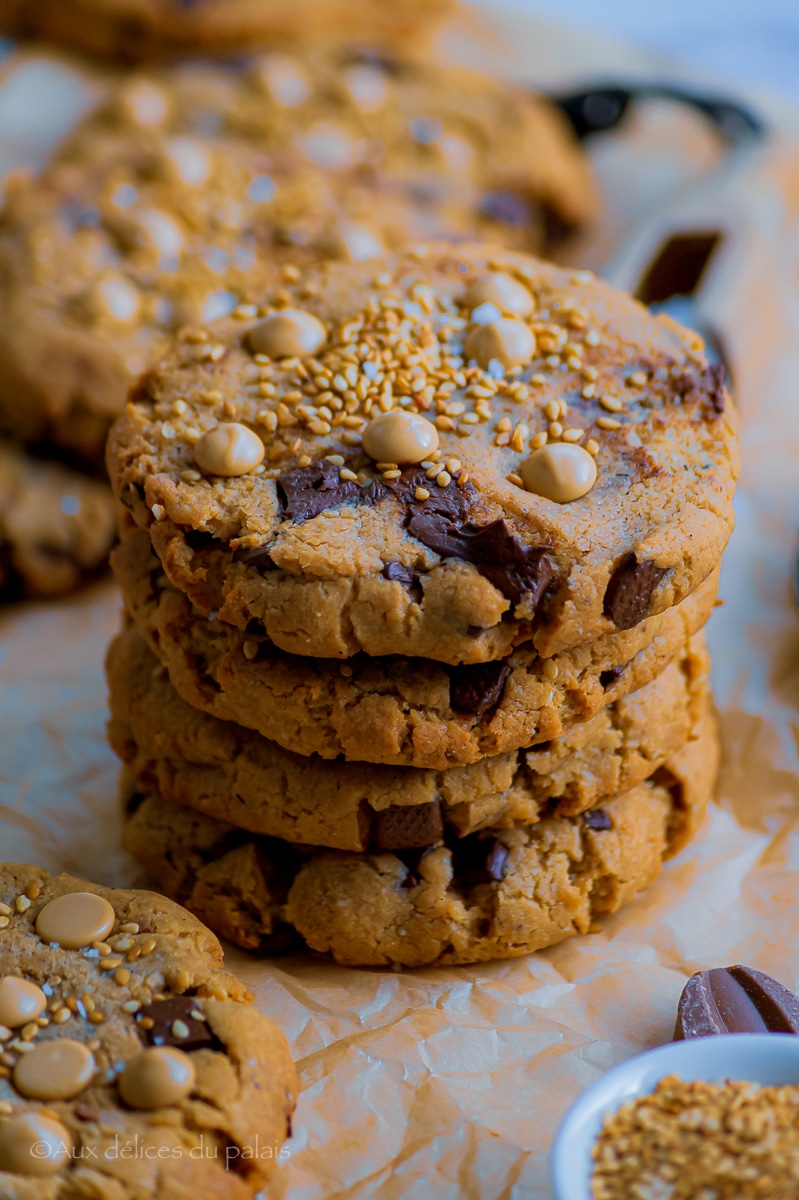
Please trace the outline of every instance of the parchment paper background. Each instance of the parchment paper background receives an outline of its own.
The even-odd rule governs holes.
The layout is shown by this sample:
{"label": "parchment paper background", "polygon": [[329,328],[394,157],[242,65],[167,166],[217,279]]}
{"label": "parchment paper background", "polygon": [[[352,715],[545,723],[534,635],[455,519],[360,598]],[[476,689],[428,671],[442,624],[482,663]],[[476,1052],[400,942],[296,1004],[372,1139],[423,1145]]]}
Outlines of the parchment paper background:
{"label": "parchment paper background", "polygon": [[[799,618],[790,582],[799,521],[799,238],[781,231],[783,349],[758,394],[744,397],[744,472],[737,503],[738,524],[725,560],[720,591],[724,601],[709,628],[725,749],[719,799],[696,842],[668,866],[656,886],[594,934],[529,958],[471,968],[409,972],[344,970],[311,955],[263,962],[230,949],[229,962],[288,1036],[304,1080],[290,1156],[273,1193],[302,1200],[329,1198],[548,1198],[547,1151],[564,1110],[605,1068],[671,1037],[677,999],[687,977],[699,968],[741,961],[773,974],[793,989],[799,987],[799,833]],[[0,858],[35,862],[116,886],[145,881],[118,845],[115,761],[104,741],[103,649],[117,626],[119,603],[112,584],[106,582],[67,602],[0,611]],[[488,63],[568,82],[598,73],[663,71],[663,63],[509,17],[479,52]],[[7,59],[0,70],[0,169],[41,156],[55,133],[88,101],[52,63],[32,63],[26,84]],[[673,183],[703,168],[717,150],[693,127],[673,137],[664,157],[621,141],[597,150],[597,170],[612,196],[614,173],[626,168],[625,213],[647,197],[647,169],[666,171]],[[477,40],[465,34],[458,52],[474,58]],[[40,107],[22,102],[34,92]]]}

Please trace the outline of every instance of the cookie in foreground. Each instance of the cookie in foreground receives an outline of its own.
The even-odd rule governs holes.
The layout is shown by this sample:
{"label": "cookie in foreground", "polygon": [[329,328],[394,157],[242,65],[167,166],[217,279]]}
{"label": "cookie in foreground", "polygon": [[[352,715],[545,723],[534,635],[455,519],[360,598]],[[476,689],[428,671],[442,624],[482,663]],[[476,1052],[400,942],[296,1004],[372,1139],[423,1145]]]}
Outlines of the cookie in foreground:
{"label": "cookie in foreground", "polygon": [[0,868],[0,1017],[3,1039],[0,1072],[0,1193],[9,1200],[60,1200],[67,1197],[111,1195],[120,1200],[182,1200],[191,1193],[240,1200],[255,1195],[274,1171],[296,1102],[297,1078],[283,1033],[250,1003],[252,996],[225,968],[218,939],[185,909],[153,892],[104,888],[67,875],[53,876],[34,866],[5,863]]}
{"label": "cookie in foreground", "polygon": [[251,320],[223,319],[202,330],[184,332],[138,385],[110,436],[107,463],[116,496],[152,539],[168,577],[198,609],[298,656],[338,658],[403,654],[456,664],[495,660],[528,642],[544,657],[634,627],[688,599],[717,569],[732,526],[738,459],[737,421],[721,372],[707,362],[700,339],[594,278],[494,246],[436,244],[380,260],[312,268],[281,289],[266,290]]}
{"label": "cookie in foreground", "polygon": [[286,947],[298,933],[312,949],[329,953],[338,962],[349,966],[458,964],[519,956],[590,930],[595,919],[617,911],[658,878],[663,862],[686,844],[701,823],[715,783],[718,749],[715,722],[708,708],[696,739],[675,755],[652,779],[578,817],[552,817],[525,828],[482,832],[414,852],[351,854],[297,847],[273,839],[259,838],[125,783],[125,846],[154,875],[160,886],[214,926],[217,932],[245,947],[269,954]]}

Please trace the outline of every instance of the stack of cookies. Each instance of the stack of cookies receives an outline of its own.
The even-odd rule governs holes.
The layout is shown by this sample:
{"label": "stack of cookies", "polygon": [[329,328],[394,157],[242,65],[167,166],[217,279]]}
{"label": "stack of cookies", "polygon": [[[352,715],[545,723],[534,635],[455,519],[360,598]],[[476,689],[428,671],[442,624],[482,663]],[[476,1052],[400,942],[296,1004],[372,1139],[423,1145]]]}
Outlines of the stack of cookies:
{"label": "stack of cookies", "polygon": [[[162,352],[173,332],[185,323],[214,319],[253,301],[305,263],[325,258],[360,260],[423,238],[488,236],[527,250],[553,244],[552,235],[580,227],[596,206],[585,159],[557,109],[517,86],[406,55],[316,44],[227,62],[193,62],[125,73],[110,87],[102,104],[83,120],[39,177],[9,179],[0,226],[0,432],[16,444],[15,505],[0,495],[0,545],[22,590],[56,592],[106,559],[113,525],[110,496],[101,491],[84,501],[85,479],[76,472],[55,482],[25,454],[32,445],[93,473],[101,469],[109,425],[123,411],[129,384]],[[30,571],[15,533],[20,502],[30,509],[44,491],[52,509],[67,497],[54,534],[42,520],[34,543],[52,562],[52,570]],[[198,23],[233,21],[232,3],[197,9]],[[388,5],[364,4],[372,13],[419,14],[418,0]],[[76,5],[35,6],[42,22],[54,21]],[[279,5],[243,3],[249,15],[277,19]],[[185,25],[196,14],[176,11],[171,1],[160,16]],[[76,35],[102,32],[100,22],[72,22]],[[140,8],[139,3],[102,5],[97,8]],[[148,19],[157,24],[161,5],[154,3]],[[365,22],[363,36],[380,31]]]}
{"label": "stack of cookies", "polygon": [[721,372],[707,364],[700,339],[592,278],[492,246],[431,244],[372,262],[301,267],[224,320],[183,330],[136,387],[110,438],[107,463],[122,516],[114,567],[125,597],[125,628],[108,653],[112,744],[126,764],[125,842],[165,890],[239,945],[269,952],[297,938],[347,964],[461,963],[525,953],[581,931],[632,899],[696,830],[713,789],[717,753],[702,629],[716,602],[717,568],[730,531],[737,464],[736,422]]}

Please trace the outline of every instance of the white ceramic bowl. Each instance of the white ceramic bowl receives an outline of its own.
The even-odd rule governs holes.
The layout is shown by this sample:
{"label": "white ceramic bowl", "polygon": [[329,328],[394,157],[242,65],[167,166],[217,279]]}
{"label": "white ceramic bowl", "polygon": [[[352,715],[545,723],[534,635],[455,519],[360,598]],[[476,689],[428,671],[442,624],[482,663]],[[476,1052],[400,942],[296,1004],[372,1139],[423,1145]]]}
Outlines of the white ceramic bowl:
{"label": "white ceramic bowl", "polygon": [[686,1081],[722,1082],[726,1079],[750,1081],[761,1086],[799,1084],[799,1035],[767,1033],[721,1035],[690,1039],[663,1046],[635,1057],[609,1071],[588,1088],[566,1113],[556,1137],[551,1156],[551,1177],[556,1200],[591,1200],[592,1150],[605,1118],[627,1101],[651,1092],[663,1077],[674,1074]]}

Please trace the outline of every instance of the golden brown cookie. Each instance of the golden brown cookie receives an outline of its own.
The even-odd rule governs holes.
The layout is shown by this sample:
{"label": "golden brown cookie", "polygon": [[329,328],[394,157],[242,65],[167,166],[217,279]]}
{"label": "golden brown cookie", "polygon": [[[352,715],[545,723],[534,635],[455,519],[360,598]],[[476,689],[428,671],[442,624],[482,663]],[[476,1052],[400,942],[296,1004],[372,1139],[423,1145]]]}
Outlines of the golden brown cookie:
{"label": "golden brown cookie", "polygon": [[0,598],[53,597],[69,592],[106,566],[108,554],[115,538],[114,502],[106,487],[69,468],[33,457],[11,443],[0,441]]}
{"label": "golden brown cookie", "polygon": [[238,1200],[254,1196],[274,1172],[296,1103],[297,1077],[283,1033],[250,1003],[252,997],[238,980],[224,969],[222,950],[215,936],[188,912],[153,892],[109,889],[67,875],[51,876],[35,866],[0,864],[0,1195],[6,1200],[69,1200],[91,1197],[113,1200],[183,1200],[190,1195]]}
{"label": "golden brown cookie", "polygon": [[612,633],[546,660],[539,658],[529,641],[496,663],[451,667],[433,660],[400,657],[370,658],[363,654],[345,662],[292,656],[193,609],[185,595],[166,582],[145,530],[126,535],[111,557],[132,620],[167,669],[174,688],[187,703],[224,720],[250,728],[298,754],[443,770],[557,738],[621,697],[646,685],[686,650],[687,642],[706,622],[715,605],[717,578],[714,574],[683,602],[625,632]]}
{"label": "golden brown cookie", "polygon": [[738,466],[737,422],[719,369],[708,365],[698,338],[597,280],[494,247],[437,245],[376,263],[330,265],[306,273],[248,321],[222,320],[204,331],[184,333],[138,386],[109,440],[108,465],[116,495],[150,536],[170,579],[199,609],[294,654],[325,657],[403,653],[455,664],[494,660],[530,642],[545,657],[634,627],[688,598],[716,569],[733,523],[732,501]]}
{"label": "golden brown cookie", "polygon": [[106,664],[111,710],[108,739],[139,787],[155,789],[162,797],[249,831],[294,842],[359,852],[369,849],[400,850],[427,845],[444,835],[465,836],[487,826],[509,828],[555,815],[577,815],[647,778],[686,743],[706,702],[708,659],[702,634],[691,640],[684,654],[648,686],[608,706],[586,723],[574,726],[563,739],[441,772],[302,758],[237,724],[221,721],[183,702],[143,639],[130,627],[111,643]]}
{"label": "golden brown cookie", "polygon": [[395,47],[399,42],[417,46],[428,37],[439,20],[454,10],[455,0],[318,0],[0,0],[0,30],[13,36],[44,38],[91,55],[132,63],[184,54],[224,54],[306,36],[312,27],[315,37],[347,42],[376,40]]}
{"label": "golden brown cookie", "polygon": [[681,849],[701,823],[714,786],[718,754],[716,726],[708,706],[693,739],[649,780],[578,817],[549,817],[530,827],[480,833],[424,851],[357,855],[338,852],[300,853],[285,842],[256,838],[150,793],[128,792],[125,845],[154,875],[161,887],[211,923],[218,932],[244,946],[270,952],[275,937],[284,938],[293,927],[313,949],[329,953],[343,965],[418,965],[465,963],[521,955],[589,930],[594,919],[618,910],[657,878],[663,861]]}
{"label": "golden brown cookie", "polygon": [[83,121],[41,176],[10,185],[0,220],[0,422],[24,439],[49,438],[99,463],[110,422],[123,411],[129,383],[163,351],[174,328],[233,312],[246,323],[250,302],[319,256],[359,260],[425,237],[497,236],[530,249],[544,244],[547,223],[580,224],[590,217],[595,205],[585,159],[555,109],[526,90],[457,68],[319,49],[268,55],[232,65],[200,63],[131,74],[114,86],[99,109]]}

